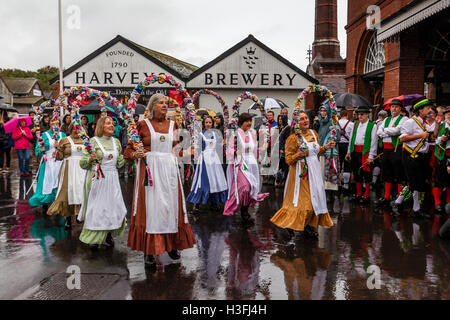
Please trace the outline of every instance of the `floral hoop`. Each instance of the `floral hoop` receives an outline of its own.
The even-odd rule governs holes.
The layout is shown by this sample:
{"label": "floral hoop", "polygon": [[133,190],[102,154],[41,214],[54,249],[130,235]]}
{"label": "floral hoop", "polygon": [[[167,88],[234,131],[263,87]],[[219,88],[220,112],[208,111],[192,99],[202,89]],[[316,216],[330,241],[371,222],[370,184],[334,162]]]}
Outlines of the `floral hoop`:
{"label": "floral hoop", "polygon": [[[291,125],[294,129],[296,135],[303,141],[303,139],[300,133],[299,118],[299,114],[300,110],[304,110],[304,99],[311,93],[317,93],[327,98],[328,99],[332,117],[332,123],[330,127],[331,133],[332,141],[337,141],[338,124],[336,114],[337,116],[338,111],[335,100],[333,96],[331,91],[326,87],[322,85],[310,85],[301,92],[298,97],[295,101],[294,105],[293,120]],[[336,169],[333,156],[334,148],[331,151],[331,169],[334,174]],[[308,166],[305,158],[305,165],[300,177],[304,178],[308,173]],[[306,149],[306,143],[302,143],[299,147],[305,149]]]}
{"label": "floral hoop", "polygon": [[[295,128],[295,131],[298,135],[299,131],[299,125],[298,127],[299,119],[299,114],[300,110],[304,110],[304,101],[306,97],[311,93],[318,93],[328,99],[331,110],[332,115],[336,115],[338,112],[335,100],[333,96],[331,91],[326,87],[322,85],[310,85],[301,92],[298,97],[295,101],[294,105],[293,120],[291,126]],[[335,122],[335,119],[332,121]]]}
{"label": "floral hoop", "polygon": [[[183,120],[183,119],[180,107],[178,101],[173,98],[166,96],[166,97],[168,100],[168,104],[173,106],[175,109],[175,115],[173,116],[168,116],[169,119],[175,119],[173,120],[177,123],[178,127],[181,127]],[[148,116],[148,107],[147,107],[143,117],[147,118]]]}
{"label": "floral hoop", "polygon": [[192,99],[193,102],[197,101],[200,95],[204,94],[208,94],[213,96],[218,100],[221,105],[222,109],[224,113],[224,118],[226,113],[228,116],[228,107],[225,102],[223,98],[216,92],[212,90],[206,89],[202,89],[198,91],[193,94]]}
{"label": "floral hoop", "polygon": [[[132,141],[133,145],[136,149],[142,149],[143,147],[139,137],[133,117],[136,109],[136,104],[144,88],[149,86],[152,84],[157,82],[161,84],[166,83],[175,87],[176,90],[182,94],[185,99],[190,97],[188,93],[181,84],[175,81],[172,76],[160,74],[160,75],[152,74],[143,81],[138,84],[131,94],[126,111],[126,121],[128,138]],[[175,106],[176,112],[181,114],[181,110]],[[146,108],[145,115],[147,118],[148,114],[148,108]],[[186,119],[189,120],[188,113],[186,110]]]}

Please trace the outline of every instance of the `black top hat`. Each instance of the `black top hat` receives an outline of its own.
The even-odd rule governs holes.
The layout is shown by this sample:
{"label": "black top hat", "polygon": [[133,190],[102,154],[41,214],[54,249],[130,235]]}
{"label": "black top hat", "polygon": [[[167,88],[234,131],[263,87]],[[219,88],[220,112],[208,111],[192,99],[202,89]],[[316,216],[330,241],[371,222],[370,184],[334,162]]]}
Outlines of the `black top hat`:
{"label": "black top hat", "polygon": [[418,110],[426,106],[431,106],[433,105],[431,101],[430,101],[424,96],[422,96],[412,101],[412,106],[413,110]]}
{"label": "black top hat", "polygon": [[447,106],[443,108],[443,114],[447,114],[445,113],[450,112],[450,106]]}
{"label": "black top hat", "polygon": [[389,104],[390,106],[395,105],[399,105],[397,106],[403,107],[403,102],[402,104],[401,100],[397,99],[392,99],[392,100]]}
{"label": "black top hat", "polygon": [[370,113],[370,107],[368,106],[360,106],[354,111],[357,113],[363,112],[364,113]]}

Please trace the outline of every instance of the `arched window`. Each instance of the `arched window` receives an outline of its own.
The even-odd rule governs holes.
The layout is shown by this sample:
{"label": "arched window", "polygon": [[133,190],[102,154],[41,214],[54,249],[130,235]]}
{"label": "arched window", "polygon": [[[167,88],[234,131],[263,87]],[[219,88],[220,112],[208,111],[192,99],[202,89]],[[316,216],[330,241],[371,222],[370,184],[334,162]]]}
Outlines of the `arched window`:
{"label": "arched window", "polygon": [[383,68],[385,63],[384,44],[383,42],[379,43],[377,40],[376,34],[375,32],[369,43],[366,53],[364,68],[364,73],[366,74]]}
{"label": "arched window", "polygon": [[436,28],[433,32],[429,34],[427,58],[428,60],[439,61],[450,61],[450,29],[447,24],[446,28],[442,28],[440,29]]}

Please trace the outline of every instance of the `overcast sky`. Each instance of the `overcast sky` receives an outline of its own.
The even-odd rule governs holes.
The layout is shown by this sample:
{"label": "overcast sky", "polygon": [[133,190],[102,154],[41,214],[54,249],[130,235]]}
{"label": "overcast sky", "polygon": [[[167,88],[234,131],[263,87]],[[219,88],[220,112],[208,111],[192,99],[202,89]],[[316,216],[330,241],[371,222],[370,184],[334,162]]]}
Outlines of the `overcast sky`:
{"label": "overcast sky", "polygon": [[[63,8],[63,67],[68,68],[119,34],[139,44],[193,64],[200,67],[218,56],[250,34],[305,71],[307,63],[306,51],[314,38],[314,0],[228,0],[224,1],[210,0],[62,0]],[[18,0],[10,1],[2,0],[0,11],[0,68],[15,68],[34,70],[47,65],[58,66],[58,0]],[[346,40],[345,27],[347,14],[347,0],[338,0],[338,36],[341,43],[341,56],[345,59]],[[66,25],[73,20],[67,10],[72,4],[78,6],[81,12],[80,29],[71,29]]]}

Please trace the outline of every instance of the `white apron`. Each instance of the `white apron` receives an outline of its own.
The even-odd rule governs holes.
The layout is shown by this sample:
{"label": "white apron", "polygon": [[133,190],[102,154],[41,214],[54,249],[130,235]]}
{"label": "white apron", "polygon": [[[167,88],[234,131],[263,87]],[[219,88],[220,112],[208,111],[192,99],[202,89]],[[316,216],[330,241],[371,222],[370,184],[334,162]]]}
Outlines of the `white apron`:
{"label": "white apron", "polygon": [[[323,182],[320,162],[318,158],[318,154],[320,150],[320,145],[316,138],[314,131],[310,130],[314,138],[314,142],[309,142],[304,139],[308,147],[309,154],[306,158],[308,166],[308,176],[312,206],[316,215],[328,213],[325,190]],[[296,170],[295,185],[293,201],[294,207],[298,207],[298,201],[300,189],[300,184],[304,183],[300,177],[301,171],[301,164],[306,161],[303,159],[296,163]],[[285,191],[286,192],[287,183],[286,182]],[[287,180],[289,182],[289,174]]]}
{"label": "white apron", "polygon": [[[255,149],[257,145],[251,132],[249,132],[249,143],[244,143],[245,139],[242,138],[240,133],[243,132],[240,128],[237,131],[237,136],[240,142],[242,153],[240,156],[235,156],[234,163],[229,165],[227,171],[227,176],[228,184],[230,189],[228,199],[231,197],[233,191],[236,198],[237,204],[239,204],[238,188],[237,183],[238,171],[240,170],[244,175],[247,180],[250,184],[251,188],[250,195],[256,201],[260,190],[260,185],[259,168],[257,160],[254,155]],[[231,184],[233,177],[235,182],[235,189],[231,191]],[[233,164],[234,166],[234,172],[230,169]],[[230,139],[234,139],[233,135]],[[245,164],[246,169],[243,168]]]}
{"label": "white apron", "polygon": [[[104,173],[105,177],[97,179],[92,179],[91,188],[88,197],[87,204],[84,200],[78,218],[79,222],[85,220],[83,229],[94,230],[115,230],[120,228],[127,214],[127,210],[124,203],[120,185],[118,171],[116,167],[118,155],[118,148],[116,140],[113,137],[114,145],[114,151],[106,151],[98,139],[95,137],[93,138],[103,153],[101,168]],[[84,185],[87,185],[87,178]],[[84,207],[86,203],[86,207],[84,211]]]}
{"label": "white apron", "polygon": [[[145,119],[151,135],[151,151],[145,154],[147,163],[150,169],[153,185],[145,186],[146,226],[146,233],[151,234],[155,234],[178,233],[178,185],[181,181],[178,166],[177,158],[172,154],[173,136],[174,121],[170,121],[169,133],[165,134],[157,133],[152,126],[149,120]],[[184,216],[184,222],[188,223],[183,190],[181,190]],[[136,183],[139,183],[139,174],[137,174]],[[135,199],[135,209],[137,206],[137,197]],[[135,188],[140,188],[141,186],[135,184]],[[138,162],[139,169],[141,159]]]}
{"label": "white apron", "polygon": [[71,145],[71,156],[63,160],[60,173],[61,173],[59,181],[57,196],[58,197],[62,187],[64,179],[65,171],[66,166],[68,166],[68,205],[81,205],[83,200],[83,194],[84,180],[86,175],[86,171],[80,167],[80,162],[84,149],[84,145],[80,144],[75,144],[70,136],[67,138]]}
{"label": "white apron", "polygon": [[204,160],[210,187],[210,193],[215,193],[224,191],[228,189],[227,183],[220,159],[216,151],[217,138],[215,133],[211,130],[212,137],[208,139],[203,133],[200,133],[201,138],[205,143],[205,148],[200,154],[196,168],[191,190],[197,193],[198,189],[201,188],[201,180],[202,170],[204,170],[202,163]]}
{"label": "white apron", "polygon": [[[45,152],[46,157],[48,161],[45,161],[45,170],[43,183],[42,190],[43,195],[51,194],[54,189],[58,187],[58,176],[59,172],[62,162],[57,160],[53,155],[56,150],[54,145],[55,141],[48,132],[45,132],[49,142],[49,150]],[[60,138],[61,140],[61,133],[59,133]]]}

